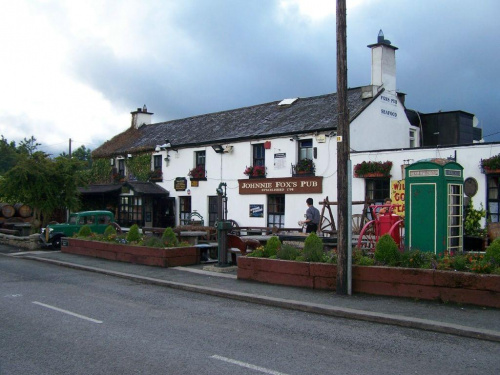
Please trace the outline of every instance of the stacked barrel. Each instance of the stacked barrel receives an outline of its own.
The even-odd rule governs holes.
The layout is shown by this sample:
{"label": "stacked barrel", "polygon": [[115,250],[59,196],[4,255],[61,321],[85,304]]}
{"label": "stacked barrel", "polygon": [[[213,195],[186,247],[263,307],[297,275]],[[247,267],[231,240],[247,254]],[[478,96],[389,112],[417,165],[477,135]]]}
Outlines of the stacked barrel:
{"label": "stacked barrel", "polygon": [[0,227],[5,227],[5,224],[14,223],[30,223],[32,220],[32,210],[30,206],[20,203],[12,205],[7,203],[0,203]]}

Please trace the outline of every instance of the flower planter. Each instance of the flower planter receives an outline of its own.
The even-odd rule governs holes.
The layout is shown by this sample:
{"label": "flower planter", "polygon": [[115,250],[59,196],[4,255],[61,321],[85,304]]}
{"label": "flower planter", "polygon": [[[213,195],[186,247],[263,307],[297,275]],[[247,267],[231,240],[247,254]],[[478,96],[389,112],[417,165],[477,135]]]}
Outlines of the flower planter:
{"label": "flower planter", "polygon": [[496,168],[494,169],[486,167],[483,167],[484,174],[500,174],[500,169],[496,169]]}
{"label": "flower planter", "polygon": [[[380,295],[442,301],[500,308],[500,275],[490,275],[461,272],[389,267],[377,267],[353,266],[352,277],[352,284],[353,292]],[[331,264],[288,261],[263,258],[238,257],[238,279],[252,280],[267,283],[318,289],[335,290],[337,269],[335,265]]]}
{"label": "flower planter", "polygon": [[388,176],[382,173],[378,172],[374,172],[370,173],[360,174],[355,174],[354,177],[359,178],[377,178],[386,177],[390,177],[390,175]]}
{"label": "flower planter", "polygon": [[167,267],[184,266],[198,264],[200,263],[200,248],[194,247],[158,248],[120,244],[71,238],[66,238],[62,243],[61,250],[62,252],[111,260],[152,266]]}

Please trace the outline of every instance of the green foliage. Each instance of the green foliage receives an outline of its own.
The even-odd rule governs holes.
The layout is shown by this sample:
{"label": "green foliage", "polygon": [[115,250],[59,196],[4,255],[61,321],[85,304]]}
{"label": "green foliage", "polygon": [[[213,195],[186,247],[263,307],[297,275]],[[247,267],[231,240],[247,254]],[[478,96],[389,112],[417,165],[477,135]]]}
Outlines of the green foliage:
{"label": "green foliage", "polygon": [[493,261],[496,265],[496,266],[500,266],[500,237],[496,239],[488,246],[486,250],[485,259],[489,261]]}
{"label": "green foliage", "polygon": [[483,207],[482,202],[479,210],[476,210],[473,205],[472,198],[471,198],[468,205],[466,206],[465,211],[464,231],[465,235],[472,236],[477,236],[484,237],[488,231],[484,228],[481,228],[481,220],[486,217],[486,211]]}
{"label": "green foliage", "polygon": [[355,251],[354,249],[352,256],[352,260],[353,264],[363,266],[371,266],[375,263],[374,259],[366,254],[361,250],[360,249],[356,249]]}
{"label": "green foliage", "polygon": [[148,154],[135,155],[131,158],[126,159],[126,165],[129,173],[135,176],[138,181],[147,182],[151,175],[151,153],[146,153]]}
{"label": "green foliage", "polygon": [[165,247],[175,247],[179,246],[179,242],[175,233],[172,228],[168,227],[169,228],[166,228],[162,236],[162,241]]}
{"label": "green foliage", "polygon": [[412,268],[431,268],[431,263],[433,259],[433,254],[431,253],[422,252],[418,250],[413,250],[411,251],[406,251],[400,255],[400,262],[399,266],[403,267]]}
{"label": "green foliage", "polygon": [[323,247],[324,247],[322,239],[318,237],[316,233],[313,232],[309,234],[304,243],[304,248],[302,253],[306,261],[313,262],[321,262],[324,258],[324,252]]}
{"label": "green foliage", "polygon": [[90,169],[83,172],[83,177],[86,183],[91,184],[105,183],[109,183],[111,178],[111,174],[112,168],[110,164],[109,159],[99,158],[101,159],[96,159],[92,161],[92,165]]}
{"label": "green foliage", "polygon": [[86,225],[83,225],[80,229],[77,235],[79,237],[87,237],[91,236],[92,232],[90,226]]}
{"label": "green foliage", "polygon": [[0,141],[0,175],[6,172],[15,166],[17,162],[19,155],[15,142],[8,142],[2,134]]}
{"label": "green foliage", "polygon": [[116,238],[117,233],[115,227],[111,226],[113,225],[108,225],[110,226],[107,226],[103,234],[104,239],[109,241],[110,240]]}
{"label": "green foliage", "polygon": [[139,228],[137,224],[135,224],[130,227],[130,228],[126,238],[128,242],[137,242],[141,240],[141,236],[139,232]]}
{"label": "green foliage", "polygon": [[249,257],[264,257],[264,247],[262,246],[260,246],[247,255]]}
{"label": "green foliage", "polygon": [[272,236],[266,243],[264,247],[264,256],[269,257],[275,256],[277,255],[277,251],[281,248],[281,243],[278,237],[276,236]]}
{"label": "green foliage", "polygon": [[4,174],[0,182],[0,191],[7,202],[21,202],[32,207],[34,211],[34,221],[39,223],[41,216],[47,219],[56,209],[64,207],[72,211],[77,211],[80,205],[78,187],[83,184],[77,172],[81,167],[81,161],[59,157],[51,159],[45,154],[37,151],[31,155],[22,154],[16,165]]}
{"label": "green foliage", "polygon": [[493,170],[500,169],[500,154],[496,155],[486,159],[481,159],[480,166],[483,168],[485,168]]}
{"label": "green foliage", "polygon": [[163,248],[164,246],[163,242],[159,237],[152,235],[148,236],[144,239],[144,246],[151,247],[159,248]]}
{"label": "green foliage", "polygon": [[392,168],[392,162],[390,161],[383,162],[373,161],[364,161],[354,166],[354,173],[358,176],[362,176],[371,173],[381,173],[382,175],[390,177],[390,173]]}
{"label": "green foliage", "polygon": [[381,236],[376,245],[374,254],[375,260],[386,265],[393,266],[397,265],[400,258],[400,253],[397,245],[394,240],[389,234],[384,234],[386,235]]}
{"label": "green foliage", "polygon": [[277,258],[284,260],[295,260],[300,253],[299,249],[289,244],[283,244],[277,251]]}

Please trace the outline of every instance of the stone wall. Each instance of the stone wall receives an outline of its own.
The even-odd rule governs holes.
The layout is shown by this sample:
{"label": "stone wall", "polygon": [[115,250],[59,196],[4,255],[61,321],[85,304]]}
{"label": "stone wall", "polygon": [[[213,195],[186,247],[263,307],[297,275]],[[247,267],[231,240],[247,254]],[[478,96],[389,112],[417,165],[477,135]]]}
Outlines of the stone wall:
{"label": "stone wall", "polygon": [[21,248],[29,250],[36,250],[41,248],[39,241],[39,234],[33,234],[29,236],[18,236],[3,234],[0,233],[0,243],[3,244]]}

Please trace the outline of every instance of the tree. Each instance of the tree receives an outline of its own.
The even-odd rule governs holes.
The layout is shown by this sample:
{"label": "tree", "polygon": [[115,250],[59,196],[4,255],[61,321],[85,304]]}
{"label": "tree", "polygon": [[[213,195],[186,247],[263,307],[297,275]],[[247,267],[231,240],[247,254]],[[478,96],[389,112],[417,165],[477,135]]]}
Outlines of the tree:
{"label": "tree", "polygon": [[18,154],[15,142],[11,141],[10,143],[6,140],[2,134],[0,142],[0,174],[2,174],[14,167],[17,162],[18,158]]}
{"label": "tree", "polygon": [[36,138],[32,135],[30,139],[28,139],[24,138],[20,143],[19,141],[18,151],[19,153],[31,156],[32,155],[36,152],[36,149],[42,144],[40,144],[36,142]]}
{"label": "tree", "polygon": [[80,204],[78,190],[78,186],[82,186],[81,176],[78,172],[81,167],[81,161],[74,159],[69,160],[60,156],[52,160],[44,152],[34,152],[30,156],[22,155],[16,166],[5,173],[0,181],[0,193],[5,200],[11,203],[22,202],[32,207],[35,226],[44,225],[54,211],[58,208],[66,208],[70,210],[76,210]]}

